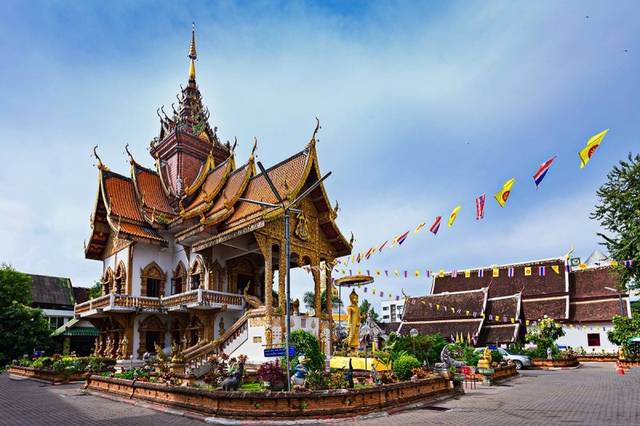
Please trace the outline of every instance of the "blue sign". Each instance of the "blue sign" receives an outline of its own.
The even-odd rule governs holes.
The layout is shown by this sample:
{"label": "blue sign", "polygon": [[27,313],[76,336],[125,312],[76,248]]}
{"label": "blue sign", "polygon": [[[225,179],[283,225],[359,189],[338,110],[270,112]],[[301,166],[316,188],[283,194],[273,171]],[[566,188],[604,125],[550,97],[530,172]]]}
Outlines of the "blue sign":
{"label": "blue sign", "polygon": [[497,346],[495,345],[490,345],[487,347],[491,350],[497,350]]}
{"label": "blue sign", "polygon": [[556,345],[558,349],[562,350],[566,350],[567,348],[567,346],[565,345]]}
{"label": "blue sign", "polygon": [[[282,347],[280,348],[276,348],[264,349],[264,357],[280,357],[285,356],[286,352],[286,348]],[[289,348],[289,356],[292,357],[295,355],[295,347],[291,346]]]}

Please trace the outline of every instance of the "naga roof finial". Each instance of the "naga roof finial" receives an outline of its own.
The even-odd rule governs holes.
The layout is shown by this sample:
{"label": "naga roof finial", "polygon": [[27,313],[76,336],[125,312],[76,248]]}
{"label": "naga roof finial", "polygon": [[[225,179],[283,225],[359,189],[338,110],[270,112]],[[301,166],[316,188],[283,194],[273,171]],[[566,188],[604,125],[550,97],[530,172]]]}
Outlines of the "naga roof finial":
{"label": "naga roof finial", "polygon": [[130,162],[132,165],[136,162],[135,161],[133,157],[133,156],[129,150],[129,146],[128,142],[125,146],[125,150],[127,155],[129,156]]}
{"label": "naga roof finial", "polygon": [[255,157],[255,154],[257,147],[258,142],[257,137],[254,136],[254,142],[250,156],[250,161],[253,161]]}
{"label": "naga roof finial", "polygon": [[193,21],[192,26],[192,34],[188,57],[190,58],[189,77],[189,81],[195,81],[196,74],[195,67],[195,62],[197,58],[196,46],[195,37],[195,24]]}
{"label": "naga roof finial", "polygon": [[315,116],[316,122],[316,126],[312,135],[312,137],[310,141],[310,144],[315,144],[317,141],[316,136],[318,132],[321,128],[319,119],[316,117]]}
{"label": "naga roof finial", "polygon": [[97,152],[98,145],[95,145],[93,149],[93,153],[98,162],[97,167],[100,170],[108,171],[109,170],[107,166],[103,163]]}
{"label": "naga roof finial", "polygon": [[231,152],[233,153],[235,152],[235,148],[236,148],[238,144],[237,137],[234,137],[234,143],[232,147],[231,148]]}

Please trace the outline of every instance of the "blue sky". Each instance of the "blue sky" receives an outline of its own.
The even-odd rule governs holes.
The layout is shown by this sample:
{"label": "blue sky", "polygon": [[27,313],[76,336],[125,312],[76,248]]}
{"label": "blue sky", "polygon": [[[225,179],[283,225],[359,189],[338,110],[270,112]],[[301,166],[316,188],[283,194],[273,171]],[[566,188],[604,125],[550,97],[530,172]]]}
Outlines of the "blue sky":
{"label": "blue sky", "polygon": [[[268,166],[301,149],[309,139],[317,115],[323,126],[318,147],[322,171],[333,171],[326,188],[342,209],[337,220],[346,236],[353,230],[360,251],[462,205],[460,216],[452,230],[443,227],[436,238],[426,232],[410,237],[401,248],[388,250],[362,265],[362,269],[456,269],[563,255],[572,245],[583,258],[598,246],[598,224],[589,219],[598,186],[604,182],[607,171],[630,151],[638,152],[640,37],[637,1],[450,2],[164,2],[5,2],[0,4],[0,94],[2,165],[0,172],[0,259],[28,272],[72,277],[75,285],[90,285],[100,274],[100,263],[83,259],[83,240],[89,236],[89,219],[96,192],[96,171],[89,151],[97,144],[104,160],[113,170],[129,173],[123,146],[128,143],[139,162],[152,164],[145,148],[158,131],[156,107],[170,105],[187,76],[187,49],[191,21],[198,26],[198,82],[223,140],[239,137],[239,158],[248,157],[253,136],[259,137],[259,159]],[[579,170],[577,152],[589,137],[606,127],[612,129],[587,169]],[[425,293],[427,280],[381,280],[375,287],[393,292]],[[507,178],[518,179],[506,208],[500,209],[491,197]],[[538,191],[530,178],[539,164],[553,155],[559,157]],[[484,221],[474,220],[474,197],[486,191],[487,209]],[[308,276],[298,274],[295,294],[307,289]]]}

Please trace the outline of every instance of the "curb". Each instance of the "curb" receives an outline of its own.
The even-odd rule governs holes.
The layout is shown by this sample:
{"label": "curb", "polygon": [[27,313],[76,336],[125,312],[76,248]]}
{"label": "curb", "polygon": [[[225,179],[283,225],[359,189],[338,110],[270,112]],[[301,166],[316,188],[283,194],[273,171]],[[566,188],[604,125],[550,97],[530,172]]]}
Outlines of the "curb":
{"label": "curb", "polygon": [[327,424],[361,421],[386,417],[396,414],[417,409],[450,399],[457,398],[464,394],[458,394],[446,395],[421,401],[398,408],[390,408],[386,410],[371,413],[364,415],[335,418],[314,419],[274,420],[240,420],[221,417],[214,417],[187,410],[180,410],[164,405],[137,399],[130,399],[101,392],[96,392],[89,390],[82,390],[83,393],[113,401],[153,410],[159,412],[201,421],[206,423],[227,426],[277,426]]}

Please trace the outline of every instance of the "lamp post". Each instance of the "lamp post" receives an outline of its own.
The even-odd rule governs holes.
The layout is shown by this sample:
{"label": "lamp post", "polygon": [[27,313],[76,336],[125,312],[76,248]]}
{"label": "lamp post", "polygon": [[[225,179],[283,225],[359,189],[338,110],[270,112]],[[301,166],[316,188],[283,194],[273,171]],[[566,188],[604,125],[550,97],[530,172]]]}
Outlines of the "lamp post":
{"label": "lamp post", "polygon": [[295,199],[287,205],[284,200],[280,195],[275,185],[264,168],[261,162],[258,160],[257,165],[274,195],[278,204],[271,203],[243,198],[238,200],[259,205],[263,207],[276,208],[282,208],[284,215],[285,264],[286,284],[286,337],[285,354],[287,366],[287,390],[291,392],[290,370],[291,370],[289,349],[290,345],[290,216],[290,212],[297,213],[302,213],[300,209],[294,208],[298,203],[306,197],[322,183],[327,178],[331,175],[331,171],[314,183]]}
{"label": "lamp post", "polygon": [[619,298],[620,306],[620,314],[621,316],[625,316],[624,310],[624,306],[622,298],[622,293],[619,292],[619,290],[609,287],[604,287],[606,290],[617,293]]}

